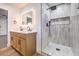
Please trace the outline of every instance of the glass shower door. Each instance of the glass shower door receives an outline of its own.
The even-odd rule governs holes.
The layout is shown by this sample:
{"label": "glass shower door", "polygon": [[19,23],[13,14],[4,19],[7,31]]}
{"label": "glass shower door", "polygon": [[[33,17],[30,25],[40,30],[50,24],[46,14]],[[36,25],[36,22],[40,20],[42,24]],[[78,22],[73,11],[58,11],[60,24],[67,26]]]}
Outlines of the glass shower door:
{"label": "glass shower door", "polygon": [[43,4],[42,5],[42,55],[58,56],[62,56],[73,55],[72,50],[72,43],[71,45],[72,41],[70,33],[70,19],[71,5],[70,3],[57,3],[59,4],[55,3],[51,3],[47,4],[49,3],[45,3]]}

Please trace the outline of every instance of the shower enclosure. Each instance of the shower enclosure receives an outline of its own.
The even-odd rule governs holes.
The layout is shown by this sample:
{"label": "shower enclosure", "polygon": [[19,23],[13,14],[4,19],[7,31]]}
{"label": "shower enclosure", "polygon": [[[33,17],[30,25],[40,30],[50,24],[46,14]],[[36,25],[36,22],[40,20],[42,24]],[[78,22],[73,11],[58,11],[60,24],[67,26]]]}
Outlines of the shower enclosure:
{"label": "shower enclosure", "polygon": [[8,30],[8,17],[7,19],[8,15],[8,11],[3,9],[0,9],[0,48],[4,48],[7,47],[7,42]]}
{"label": "shower enclosure", "polygon": [[42,32],[41,32],[42,34],[42,55],[58,56],[72,56],[79,55],[79,3],[43,3],[42,6],[42,19],[41,24],[42,22],[42,28],[41,26]]}

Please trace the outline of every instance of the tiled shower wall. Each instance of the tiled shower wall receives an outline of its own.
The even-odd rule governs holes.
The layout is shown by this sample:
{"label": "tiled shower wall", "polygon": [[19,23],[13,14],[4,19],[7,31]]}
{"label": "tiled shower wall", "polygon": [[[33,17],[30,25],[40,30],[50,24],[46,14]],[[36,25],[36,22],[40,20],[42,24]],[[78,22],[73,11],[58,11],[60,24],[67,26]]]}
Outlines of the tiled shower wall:
{"label": "tiled shower wall", "polygon": [[71,45],[72,43],[72,49],[74,53],[74,55],[78,55],[79,57],[79,15],[75,15],[77,16],[71,16],[71,22],[70,26],[71,26],[70,30],[71,32],[70,33],[72,41]]}
{"label": "tiled shower wall", "polygon": [[[48,7],[46,7],[47,5],[46,4],[43,4],[43,7],[42,8],[43,10],[42,10],[43,12],[42,12],[43,14],[42,15],[43,17],[42,17],[43,19],[42,19],[42,24],[43,26],[42,26],[42,37],[44,42],[45,41],[45,43],[43,44],[44,46],[45,47],[46,44],[48,44],[49,42],[57,43],[58,44],[66,45],[66,46],[72,46],[72,44],[69,43],[73,40],[70,40],[70,24],[67,25],[52,25],[50,26],[50,36],[49,36],[49,27],[46,27],[46,23],[48,23],[48,20],[51,18],[51,19],[60,18],[61,17],[69,16],[70,14],[69,10],[71,9],[66,7],[70,7],[70,4],[66,4],[66,5],[64,4],[63,5],[57,6],[57,9],[53,11],[51,11],[51,16],[50,16],[50,11],[48,10],[47,9],[45,10],[45,8],[48,8]],[[67,9],[65,10],[65,9]],[[46,12],[45,11],[46,11]],[[59,11],[59,12],[58,12]],[[46,41],[45,40],[46,40]]]}
{"label": "tiled shower wall", "polygon": [[4,48],[7,47],[7,35],[0,35],[0,48]]}
{"label": "tiled shower wall", "polygon": [[[73,4],[63,4],[59,6],[57,6],[57,9],[51,12],[51,16],[50,13],[50,11],[47,11],[48,5],[46,4],[42,4],[42,48],[45,48],[49,43],[50,42],[59,44],[67,46],[72,47],[72,48],[74,55],[79,55],[79,9],[76,8],[79,6],[79,4],[71,3]],[[68,24],[62,25],[64,24],[60,25],[51,25],[50,30],[50,36],[49,33],[49,29],[50,28],[46,27],[46,23],[50,20],[50,16],[52,19],[64,17],[68,17],[69,15],[70,19],[70,24]]]}
{"label": "tiled shower wall", "polygon": [[0,16],[0,48],[8,47],[7,46],[7,36],[8,26],[7,22],[8,24],[6,17],[4,16]]}

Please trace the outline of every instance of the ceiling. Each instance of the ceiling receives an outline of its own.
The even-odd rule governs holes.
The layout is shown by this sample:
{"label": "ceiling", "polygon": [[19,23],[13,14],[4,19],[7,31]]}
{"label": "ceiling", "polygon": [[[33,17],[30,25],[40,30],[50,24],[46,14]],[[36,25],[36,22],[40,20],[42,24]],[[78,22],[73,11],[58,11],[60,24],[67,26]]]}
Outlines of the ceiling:
{"label": "ceiling", "polygon": [[28,3],[7,3],[5,4],[10,5],[19,9],[20,9],[26,6]]}
{"label": "ceiling", "polygon": [[47,3],[49,7],[54,6],[56,6],[61,4],[63,3]]}
{"label": "ceiling", "polygon": [[[6,3],[6,4],[17,8],[20,9],[26,6],[27,5],[29,4],[27,3]],[[54,6],[61,4],[62,3],[47,3],[49,7]]]}

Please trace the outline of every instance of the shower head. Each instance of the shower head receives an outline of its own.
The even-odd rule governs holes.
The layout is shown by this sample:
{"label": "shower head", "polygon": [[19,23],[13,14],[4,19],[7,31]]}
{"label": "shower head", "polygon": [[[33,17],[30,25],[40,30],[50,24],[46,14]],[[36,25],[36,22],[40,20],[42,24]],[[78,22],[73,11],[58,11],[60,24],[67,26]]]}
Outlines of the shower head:
{"label": "shower head", "polygon": [[53,6],[47,9],[53,10],[56,10],[56,6]]}
{"label": "shower head", "polygon": [[65,4],[63,3],[47,3],[47,4],[49,8],[47,10],[51,9],[49,10],[55,10],[58,5]]}

